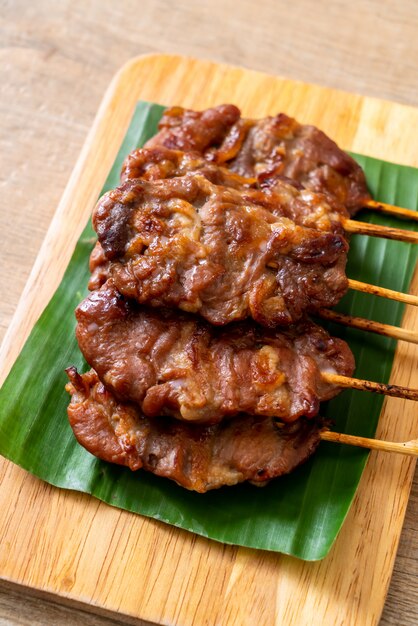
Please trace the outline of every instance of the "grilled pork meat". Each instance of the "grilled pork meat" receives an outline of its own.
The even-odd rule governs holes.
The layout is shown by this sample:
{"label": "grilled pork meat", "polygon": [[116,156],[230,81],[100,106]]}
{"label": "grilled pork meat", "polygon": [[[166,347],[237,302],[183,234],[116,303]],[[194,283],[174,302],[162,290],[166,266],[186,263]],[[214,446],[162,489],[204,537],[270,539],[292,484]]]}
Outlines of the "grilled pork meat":
{"label": "grilled pork meat", "polygon": [[166,109],[159,125],[159,133],[150,139],[146,145],[152,147],[164,146],[168,148],[188,152],[195,151],[203,154],[210,148],[222,145],[232,129],[237,125],[241,126],[241,111],[234,105],[226,104],[200,111],[187,110],[180,107],[173,107]]}
{"label": "grilled pork meat", "polygon": [[344,341],[332,337],[322,328],[307,320],[285,331],[273,331],[248,322],[235,323],[225,328],[216,328],[193,316],[166,309],[157,310],[140,306],[123,298],[111,284],[106,284],[100,291],[94,292],[80,304],[76,311],[77,325],[76,336],[83,355],[105,385],[120,401],[135,402],[147,417],[167,415],[186,421],[215,423],[242,412],[263,416],[275,416],[289,423],[302,416],[313,417],[318,414],[320,402],[334,397],[339,391],[337,387],[324,382],[321,377],[321,371],[351,376],[355,367],[352,353]]}
{"label": "grilled pork meat", "polygon": [[158,180],[183,176],[190,172],[198,172],[202,174],[213,183],[239,189],[243,187],[249,188],[256,185],[256,179],[249,179],[236,174],[225,167],[209,162],[202,156],[195,152],[183,152],[162,147],[154,148],[140,148],[133,151],[127,156],[122,166],[121,175],[121,182],[138,178],[149,180]]}
{"label": "grilled pork meat", "polygon": [[89,267],[91,275],[88,284],[89,291],[94,291],[98,289],[108,280],[109,276],[110,261],[107,258],[100,243],[97,241],[91,253],[89,261]]}
{"label": "grilled pork meat", "polygon": [[325,193],[344,205],[351,215],[363,207],[370,198],[364,174],[360,166],[325,134],[314,126],[302,124],[282,113],[259,120],[242,119],[234,105],[222,105],[200,112],[195,112],[176,107],[167,109],[159,124],[159,133],[146,143],[146,147],[165,147],[178,150],[199,152],[208,160],[227,167],[243,177],[258,177],[260,183],[266,185],[273,184],[279,175],[300,182],[305,188]]}
{"label": "grilled pork meat", "polygon": [[347,242],[341,235],[298,226],[291,219],[276,216],[262,206],[251,202],[246,191],[214,184],[199,172],[191,172],[182,177],[152,181],[136,179],[128,181],[103,196],[94,211],[93,222],[100,243],[109,265],[104,269],[100,250],[97,255],[100,261],[91,265],[94,272],[107,272],[123,295],[152,306],[168,306],[199,314],[213,324],[220,325],[249,317],[266,326],[293,324],[306,313],[336,304],[348,288],[345,273]]}
{"label": "grilled pork meat", "polygon": [[321,422],[302,419],[288,425],[279,425],[272,417],[257,417],[246,415],[212,426],[184,423],[168,418],[159,420],[146,418],[136,406],[118,402],[110,392],[106,390],[94,371],[81,375],[72,367],[66,371],[71,382],[66,386],[71,396],[68,412],[70,424],[79,443],[96,456],[105,461],[127,466],[134,470],[141,468],[174,481],[187,489],[201,492],[249,480],[255,484],[264,484],[271,479],[290,472],[307,459],[316,449],[320,441],[320,433],[324,426]]}
{"label": "grilled pork meat", "polygon": [[185,153],[160,147],[158,148],[141,148],[130,153],[124,162],[121,174],[121,182],[139,178],[147,180],[158,180],[183,176],[190,172],[198,172],[215,184],[240,190],[242,197],[254,204],[262,206],[278,217],[287,217],[299,225],[320,230],[337,232],[344,235],[343,220],[350,216],[344,206],[331,197],[305,188],[293,180],[280,176],[269,179],[260,184],[257,179],[242,177],[224,167],[209,162],[197,153]]}

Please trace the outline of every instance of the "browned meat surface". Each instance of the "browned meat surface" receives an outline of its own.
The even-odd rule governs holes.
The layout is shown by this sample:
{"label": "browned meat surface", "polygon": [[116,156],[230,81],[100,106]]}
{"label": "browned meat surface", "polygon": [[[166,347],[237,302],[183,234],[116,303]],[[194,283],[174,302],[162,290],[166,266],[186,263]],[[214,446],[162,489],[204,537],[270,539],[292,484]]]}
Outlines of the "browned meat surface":
{"label": "browned meat surface", "polygon": [[225,104],[201,112],[186,110],[180,107],[172,107],[166,110],[162,121],[159,126],[160,133],[148,141],[147,146],[156,147],[163,145],[168,148],[188,152],[192,151],[203,152],[209,147],[221,145],[232,126],[240,121],[240,110],[234,105]]}
{"label": "browned meat surface", "polygon": [[254,178],[245,178],[224,167],[209,162],[197,153],[186,153],[161,147],[138,149],[129,154],[122,167],[121,182],[138,178],[149,180],[158,180],[182,176],[190,172],[197,172],[203,175],[213,183],[240,190],[244,198],[267,209],[276,216],[287,217],[299,225],[326,231],[344,233],[342,220],[350,216],[344,206],[329,196],[305,188],[293,180],[279,176],[259,182]]}
{"label": "browned meat surface", "polygon": [[209,162],[202,156],[195,152],[183,152],[162,147],[154,148],[139,148],[130,153],[126,158],[123,164],[121,174],[121,182],[138,178],[149,180],[158,180],[182,176],[190,172],[200,172],[213,183],[238,188],[254,185],[256,180],[242,177],[224,167]]}
{"label": "browned meat surface", "polygon": [[105,255],[102,247],[97,240],[96,244],[91,253],[89,263],[89,267],[91,274],[88,285],[89,290],[93,291],[98,289],[107,281],[109,274],[109,269],[110,263]]}
{"label": "browned meat surface", "polygon": [[165,309],[158,310],[142,307],[123,298],[111,284],[107,284],[99,291],[93,293],[80,304],[76,311],[78,323],[76,334],[80,348],[90,366],[94,368],[105,385],[119,400],[136,402],[148,417],[169,415],[182,420],[214,423],[242,412],[264,416],[275,416],[287,422],[293,421],[301,416],[312,417],[318,415],[319,403],[336,396],[340,389],[321,380],[321,371],[351,376],[355,367],[352,353],[344,341],[330,337],[325,330],[309,321],[304,321],[286,331],[269,330],[248,322],[237,323],[224,328],[216,328],[193,316]]}
{"label": "browned meat surface", "polygon": [[100,383],[94,370],[80,376],[73,367],[67,370],[70,381],[66,388],[72,396],[68,411],[69,420],[78,442],[90,452],[103,460],[127,466],[134,470],[141,468],[174,481],[185,488],[201,492],[245,481],[262,484],[271,479],[290,472],[307,459],[314,452],[320,441],[321,423],[302,419],[289,425],[277,425],[272,418],[243,415],[229,421],[210,426],[183,423],[172,419],[150,420],[132,405],[119,403]]}
{"label": "browned meat surface", "polygon": [[[345,273],[347,243],[341,235],[298,226],[291,219],[273,215],[271,211],[251,201],[247,189],[237,189],[214,184],[197,171],[181,177],[152,181],[132,179],[102,197],[94,212],[93,223],[105,256],[111,262],[106,270],[122,294],[152,306],[169,306],[200,314],[213,324],[220,325],[249,317],[266,326],[287,325],[298,320],[306,313],[336,304],[348,288]],[[101,271],[101,266],[92,262],[92,270]]]}
{"label": "browned meat surface", "polygon": [[[340,234],[344,234],[341,218],[349,217],[347,211],[333,199],[329,199],[323,194],[307,190],[291,181],[282,178],[278,178],[262,186],[257,186],[256,180],[242,177],[221,166],[209,162],[196,153],[186,153],[165,148],[141,148],[130,153],[123,164],[121,176],[121,182],[135,179],[158,180],[183,176],[190,172],[197,172],[203,175],[212,183],[240,190],[243,199],[263,207],[278,217],[287,217],[299,225],[324,231],[332,231]],[[109,263],[99,242],[98,242],[92,253],[90,261],[91,278],[89,282],[89,290],[98,289],[107,279],[109,272]]]}
{"label": "browned meat surface", "polygon": [[[260,183],[269,184],[279,176],[284,176],[300,183],[306,188],[325,193],[344,205],[352,215],[370,199],[364,174],[360,166],[325,134],[314,126],[302,124],[282,113],[259,120],[249,120],[231,115],[228,104],[201,112],[193,112],[178,107],[167,109],[159,125],[160,132],[147,143],[146,147],[165,147],[201,153],[209,160],[227,167],[241,176],[259,178]],[[220,118],[224,119],[223,134],[211,132],[208,120],[217,119],[217,129],[221,129]]]}

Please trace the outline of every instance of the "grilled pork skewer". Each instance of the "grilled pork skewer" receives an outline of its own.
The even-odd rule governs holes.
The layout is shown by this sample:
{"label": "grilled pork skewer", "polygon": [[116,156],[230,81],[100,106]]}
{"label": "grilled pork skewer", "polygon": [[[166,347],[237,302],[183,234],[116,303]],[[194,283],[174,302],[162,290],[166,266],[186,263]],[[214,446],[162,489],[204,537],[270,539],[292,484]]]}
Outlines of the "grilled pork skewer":
{"label": "grilled pork skewer", "polygon": [[368,191],[364,175],[359,165],[320,130],[313,126],[300,124],[295,120],[282,113],[275,116],[257,120],[242,119],[238,108],[233,105],[222,105],[199,112],[173,107],[166,110],[159,124],[159,132],[145,144],[148,148],[164,146],[173,149],[198,152],[211,161],[225,166],[244,177],[266,179],[284,176],[302,184],[306,188],[325,193],[343,203],[352,215],[363,208],[417,221],[417,212],[372,200]]}
{"label": "grilled pork skewer", "polygon": [[275,416],[286,421],[292,421],[303,415],[311,418],[317,415],[320,403],[337,395],[341,388],[323,377],[325,372],[351,377],[354,369],[354,359],[346,343],[329,335],[324,329],[307,320],[280,332],[263,328],[247,321],[216,328],[193,316],[169,310],[142,307],[122,297],[110,282],[83,301],[76,310],[77,322],[76,337],[84,357],[110,391],[120,400],[135,402],[148,417],[167,415],[186,421],[215,423],[242,412],[263,416]]}
{"label": "grilled pork skewer", "polygon": [[139,178],[147,180],[156,180],[183,176],[189,172],[199,172],[214,183],[235,188],[246,189],[246,196],[250,201],[263,205],[275,215],[288,217],[300,225],[336,232],[344,231],[351,234],[361,234],[414,243],[418,243],[418,233],[411,231],[365,223],[350,219],[350,213],[344,205],[333,196],[314,189],[306,189],[294,180],[274,175],[266,179],[248,178],[213,163],[209,163],[199,154],[181,152],[158,146],[158,134],[153,140],[157,140],[157,147],[140,149],[134,151],[126,158],[122,168],[121,177],[122,182]]}
{"label": "grilled pork skewer", "polygon": [[75,368],[67,368],[67,374],[70,381],[66,388],[71,395],[71,402],[68,408],[68,417],[75,436],[81,445],[98,458],[111,463],[127,466],[132,470],[144,469],[155,474],[175,481],[184,488],[202,493],[212,489],[247,481],[257,485],[265,485],[269,480],[291,472],[314,453],[321,440],[334,441],[412,454],[417,454],[416,442],[395,444],[334,433],[328,430],[328,424],[321,420],[307,420],[302,418],[290,424],[277,423],[275,417],[257,417],[245,415],[214,425],[189,424],[168,418],[159,420],[147,418],[133,405],[119,402],[102,384],[93,370],[85,374],[79,375]]}
{"label": "grilled pork skewer", "polygon": [[[398,340],[414,343],[418,343],[418,332],[393,326],[358,317],[353,317],[339,312],[323,309],[315,313],[320,317],[341,324],[363,330],[372,332]],[[90,262],[90,268],[92,275],[88,285],[91,291],[98,290],[109,278],[109,273],[110,262],[106,257],[100,244],[101,243],[97,243],[91,255]],[[415,302],[410,301],[407,294],[402,294],[395,292],[390,294],[393,299],[414,304]],[[375,289],[361,289],[361,291],[368,291],[372,293],[376,293]],[[350,287],[350,278],[348,282]],[[416,298],[414,295],[410,298]],[[384,295],[379,293],[376,295]]]}
{"label": "grilled pork skewer", "polygon": [[320,434],[325,425],[323,421],[300,419],[295,422],[277,427],[274,418],[244,415],[215,425],[188,424],[168,417],[159,420],[147,418],[135,405],[120,402],[103,386],[94,370],[80,376],[74,368],[68,368],[67,372],[70,382],[66,388],[71,395],[71,402],[68,408],[69,421],[79,443],[96,456],[105,461],[127,466],[132,470],[143,469],[175,481],[184,488],[202,493],[209,490],[246,481],[262,485],[271,479],[288,473],[308,459],[320,443]]}
{"label": "grilled pork skewer", "polygon": [[150,306],[168,306],[199,314],[212,324],[221,325],[249,317],[266,326],[293,324],[306,313],[336,304],[347,290],[345,267],[348,246],[342,234],[300,226],[288,218],[275,216],[261,205],[253,204],[244,191],[214,184],[199,172],[190,172],[184,176],[170,179],[151,181],[136,179],[127,181],[101,198],[93,213],[93,224],[108,262],[106,270],[122,294]]}
{"label": "grilled pork skewer", "polygon": [[159,132],[146,143],[145,147],[164,147],[190,152],[196,151],[210,161],[223,166],[242,176],[270,180],[282,176],[294,180],[305,188],[325,193],[343,204],[352,215],[371,199],[363,172],[359,165],[320,130],[313,126],[303,125],[284,114],[257,120],[243,119],[237,106],[225,104],[199,112],[173,107],[166,110],[159,124]]}
{"label": "grilled pork skewer", "polygon": [[[286,217],[293,220],[296,224],[321,230],[330,230],[342,233],[341,221],[347,213],[344,208],[334,201],[330,202],[323,194],[303,191],[286,181],[280,180],[275,183],[275,193],[270,189],[262,191],[252,188],[256,180],[241,177],[222,167],[209,163],[199,155],[160,148],[139,149],[129,154],[124,163],[121,176],[122,181],[137,179],[156,180],[183,176],[189,172],[199,172],[215,184],[244,191],[244,197],[270,210],[274,215]],[[349,288],[374,294],[418,306],[418,297],[390,290],[349,279]],[[412,233],[412,238],[416,237],[417,233]],[[404,230],[399,234],[403,238]]]}
{"label": "grilled pork skewer", "polygon": [[[418,296],[412,294],[400,292],[382,287],[361,282],[357,280],[348,278],[348,289],[370,294],[400,302],[411,305],[418,306]],[[102,247],[98,241],[92,252],[90,260],[90,269],[92,273],[89,283],[89,289],[94,290],[100,288],[106,281],[108,277],[110,264],[104,253]]]}
{"label": "grilled pork skewer", "polygon": [[329,336],[325,330],[307,320],[282,332],[267,330],[247,322],[230,325],[226,328],[215,328],[192,316],[168,310],[146,309],[122,298],[110,283],[84,300],[76,310],[77,322],[76,336],[83,355],[105,385],[119,400],[136,403],[149,418],[167,415],[189,422],[215,423],[242,412],[263,416],[275,416],[285,421],[293,421],[302,416],[312,418],[318,414],[320,402],[330,399],[347,387],[410,399],[418,401],[418,390],[350,378],[354,368],[354,360],[346,342]]}

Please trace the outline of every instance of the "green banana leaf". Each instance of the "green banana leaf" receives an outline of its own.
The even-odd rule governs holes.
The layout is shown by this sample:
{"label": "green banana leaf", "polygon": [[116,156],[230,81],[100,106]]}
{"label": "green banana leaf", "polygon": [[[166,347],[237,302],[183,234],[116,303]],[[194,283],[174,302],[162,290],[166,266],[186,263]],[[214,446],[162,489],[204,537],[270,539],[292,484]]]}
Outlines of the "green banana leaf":
{"label": "green banana leaf", "polygon": [[[263,489],[244,484],[203,494],[189,492],[172,482],[141,471],[135,472],[100,461],[83,449],[76,441],[67,420],[66,410],[69,398],[64,389],[66,382],[65,368],[72,364],[84,372],[87,368],[74,339],[75,320],[73,310],[87,292],[88,260],[94,235],[90,223],[81,236],[61,284],[34,328],[0,392],[0,454],[51,484],[64,488],[86,492],[114,506],[162,521],[222,542],[286,553],[307,560],[321,559],[327,554],[347,514],[367,458],[367,451],[323,442],[313,458],[290,475],[276,480]],[[353,236],[349,253],[348,276],[401,291],[407,291],[417,257],[417,246],[364,236]],[[364,168],[372,194],[379,200],[418,210],[418,170],[362,156],[354,156]],[[373,436],[381,409],[382,397],[348,390],[324,406],[323,414],[335,420],[336,430],[364,436]],[[396,343],[389,339],[330,325],[332,332],[348,341],[354,353],[357,363],[356,376],[388,382]],[[142,144],[155,133],[163,106],[139,102],[123,144],[105,185],[103,192],[117,185],[122,160],[129,151]],[[396,325],[400,323],[403,307],[398,303],[351,291],[340,303],[339,310]],[[400,226],[396,220],[365,212],[361,219]],[[413,228],[406,221],[401,227]]]}

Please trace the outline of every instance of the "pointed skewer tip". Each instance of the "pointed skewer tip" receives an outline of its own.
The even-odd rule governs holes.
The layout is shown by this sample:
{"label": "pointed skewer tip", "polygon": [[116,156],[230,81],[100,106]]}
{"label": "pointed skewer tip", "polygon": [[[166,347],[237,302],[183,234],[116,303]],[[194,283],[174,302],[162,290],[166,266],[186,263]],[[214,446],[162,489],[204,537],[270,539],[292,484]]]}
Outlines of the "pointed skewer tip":
{"label": "pointed skewer tip", "polygon": [[327,430],[323,430],[320,434],[320,438],[325,441],[339,443],[370,449],[389,452],[394,452],[400,454],[412,456],[418,456],[418,439],[412,440],[405,442],[391,442],[340,433]]}

